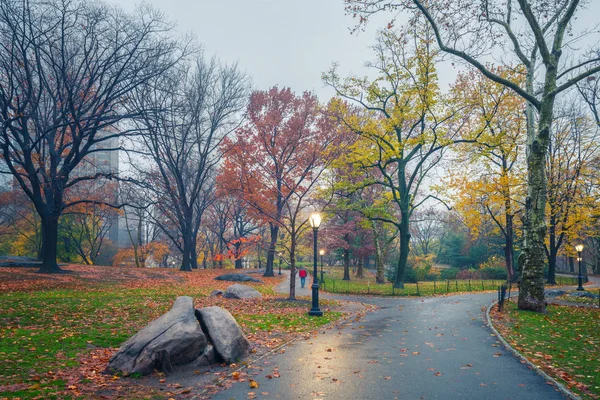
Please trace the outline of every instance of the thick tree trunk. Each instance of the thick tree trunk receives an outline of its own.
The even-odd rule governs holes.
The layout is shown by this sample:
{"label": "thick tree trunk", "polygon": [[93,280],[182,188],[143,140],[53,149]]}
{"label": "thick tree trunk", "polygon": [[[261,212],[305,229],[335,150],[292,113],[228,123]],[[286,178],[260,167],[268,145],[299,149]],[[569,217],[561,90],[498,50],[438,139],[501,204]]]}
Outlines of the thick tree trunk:
{"label": "thick tree trunk", "polygon": [[243,267],[243,261],[242,263],[243,259],[241,258],[239,258],[235,260],[235,269],[242,269]]}
{"label": "thick tree trunk", "polygon": [[400,241],[399,256],[394,283],[394,288],[404,288],[404,277],[408,259],[410,238],[409,225],[409,219],[408,212],[401,211],[401,220],[399,228],[399,235]]}
{"label": "thick tree trunk", "polygon": [[[546,312],[546,303],[544,293],[544,281],[543,272],[545,260],[544,240],[546,235],[545,210],[547,198],[547,189],[545,169],[546,156],[549,144],[550,131],[553,114],[553,107],[554,99],[551,94],[542,103],[537,133],[529,127],[528,132],[528,154],[527,158],[528,174],[528,192],[526,200],[524,223],[523,268],[520,280],[518,304],[519,309],[540,312]],[[555,77],[553,82],[546,81],[545,93],[555,89]],[[553,74],[547,71],[547,76]]]}
{"label": "thick tree trunk", "polygon": [[186,228],[183,235],[183,245],[182,264],[179,271],[183,271],[190,272],[192,269],[193,264],[192,260],[196,254],[193,251],[193,244],[191,238],[191,230]]}
{"label": "thick tree trunk", "polygon": [[64,271],[57,265],[57,252],[58,230],[58,217],[51,216],[49,217],[45,217],[41,219],[42,229],[42,264],[38,272],[43,273],[59,273]]}
{"label": "thick tree trunk", "polygon": [[279,231],[279,227],[273,224],[270,228],[270,238],[269,249],[268,249],[266,265],[265,272],[263,276],[268,277],[274,277],[274,262]]}

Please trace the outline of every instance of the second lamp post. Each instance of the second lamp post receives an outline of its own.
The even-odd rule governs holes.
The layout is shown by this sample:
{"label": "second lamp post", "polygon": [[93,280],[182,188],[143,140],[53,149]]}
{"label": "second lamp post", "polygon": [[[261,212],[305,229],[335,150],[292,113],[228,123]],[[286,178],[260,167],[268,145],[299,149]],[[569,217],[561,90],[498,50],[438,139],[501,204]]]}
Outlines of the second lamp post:
{"label": "second lamp post", "polygon": [[318,300],[319,285],[317,267],[317,251],[318,233],[318,229],[321,223],[321,215],[318,213],[312,213],[309,219],[309,223],[313,229],[313,235],[314,243],[313,252],[314,258],[313,267],[313,283],[311,287],[312,291],[312,309],[307,313],[311,316],[322,316],[323,312],[319,308],[319,298]]}
{"label": "second lamp post", "polygon": [[576,290],[578,290],[583,291],[584,289],[582,285],[583,284],[582,267],[581,262],[582,264],[582,252],[584,247],[582,244],[578,244],[575,248],[578,253],[578,257],[577,259],[579,264],[578,267],[578,286]]}

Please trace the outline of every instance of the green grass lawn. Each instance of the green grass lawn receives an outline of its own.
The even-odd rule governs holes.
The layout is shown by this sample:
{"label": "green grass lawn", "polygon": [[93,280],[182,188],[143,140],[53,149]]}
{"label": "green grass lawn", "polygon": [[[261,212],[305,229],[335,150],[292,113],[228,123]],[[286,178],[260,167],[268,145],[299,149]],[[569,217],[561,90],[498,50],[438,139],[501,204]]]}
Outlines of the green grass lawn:
{"label": "green grass lawn", "polygon": [[[177,277],[184,276],[180,281],[164,281],[154,278],[140,287],[136,284],[111,283],[103,282],[97,284],[89,283],[69,288],[56,288],[45,290],[32,286],[22,290],[0,292],[0,394],[0,398],[86,398],[85,394],[73,390],[69,395],[69,389],[88,383],[101,374],[112,351],[145,325],[168,310],[177,296],[182,295],[192,296],[197,307],[208,305],[218,305],[228,309],[236,318],[249,338],[260,340],[263,331],[265,338],[272,331],[283,333],[311,331],[338,318],[340,313],[330,312],[323,318],[311,318],[306,315],[307,306],[280,301],[273,294],[272,286],[275,281],[254,286],[266,295],[264,299],[245,302],[218,298],[208,298],[207,293],[221,285],[227,286],[231,283],[212,281],[212,276],[206,279],[198,279],[202,271],[191,272],[192,281],[185,281],[187,276],[174,272]],[[85,377],[76,369],[87,367]]]}
{"label": "green grass lawn", "polygon": [[[365,278],[356,278],[353,274],[350,281],[343,281],[343,269],[339,267],[330,267],[325,270],[324,281],[321,285],[321,290],[330,293],[366,295],[391,296],[426,296],[459,293],[488,291],[497,290],[500,285],[507,283],[503,280],[444,280],[413,283],[405,283],[404,289],[393,288],[392,283],[377,284],[374,275],[371,271],[365,271]],[[559,285],[572,285],[576,284],[576,278],[557,277]],[[518,289],[513,285],[514,290]]]}
{"label": "green grass lawn", "polygon": [[493,313],[494,325],[511,345],[532,362],[576,393],[585,399],[600,399],[600,309],[549,305],[547,314],[542,314],[518,310],[515,304],[512,302],[507,305],[505,313]]}

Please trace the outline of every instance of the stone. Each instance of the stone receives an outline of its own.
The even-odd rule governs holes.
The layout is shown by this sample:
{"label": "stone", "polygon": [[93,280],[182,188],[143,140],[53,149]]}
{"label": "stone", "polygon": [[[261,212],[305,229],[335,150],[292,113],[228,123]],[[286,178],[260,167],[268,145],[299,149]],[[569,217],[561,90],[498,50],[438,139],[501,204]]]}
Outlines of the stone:
{"label": "stone", "polygon": [[258,291],[253,288],[249,286],[238,284],[234,284],[226,289],[225,293],[224,293],[223,297],[231,299],[240,299],[257,298],[261,298],[262,296]]}
{"label": "stone", "polygon": [[568,295],[571,297],[582,297],[595,299],[600,297],[599,296],[595,294],[585,291],[576,291],[578,292],[573,292]]}
{"label": "stone", "polygon": [[215,297],[222,296],[224,292],[221,290],[216,289],[218,290],[214,290],[210,293],[209,297]]}
{"label": "stone", "polygon": [[171,373],[173,366],[186,364],[195,360],[204,353],[207,347],[207,340],[195,315],[193,299],[187,296],[177,298],[169,311],[147,325],[125,342],[109,361],[108,369],[121,372],[127,375],[137,373],[144,375],[152,373],[156,369]]}
{"label": "stone", "polygon": [[218,280],[237,282],[253,282],[262,283],[262,281],[258,279],[252,277],[246,274],[223,274],[213,279]]}
{"label": "stone", "polygon": [[563,290],[554,289],[552,290],[548,290],[545,292],[545,296],[550,297],[558,297],[563,295],[567,293]]}
{"label": "stone", "polygon": [[232,363],[240,360],[249,354],[251,346],[241,329],[231,314],[226,310],[217,306],[213,306],[196,309],[196,316],[200,322],[203,330],[207,335],[214,348],[216,355],[226,363]]}

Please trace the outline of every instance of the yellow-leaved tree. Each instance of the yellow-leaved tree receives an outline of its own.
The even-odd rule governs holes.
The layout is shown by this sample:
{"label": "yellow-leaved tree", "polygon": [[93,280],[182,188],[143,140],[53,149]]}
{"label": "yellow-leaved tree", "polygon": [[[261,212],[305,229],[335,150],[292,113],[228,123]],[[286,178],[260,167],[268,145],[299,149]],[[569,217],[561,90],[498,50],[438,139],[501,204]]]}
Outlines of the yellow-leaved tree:
{"label": "yellow-leaved tree", "polygon": [[[477,132],[478,136],[473,141],[456,147],[456,158],[450,171],[445,186],[453,202],[454,209],[459,212],[471,232],[471,236],[477,236],[482,226],[491,219],[504,242],[503,249],[508,280],[515,280],[514,265],[514,258],[516,234],[518,223],[517,214],[521,212],[525,194],[525,172],[524,154],[526,122],[523,112],[525,108],[524,100],[506,87],[488,79],[476,70],[471,70],[459,75],[451,91],[453,100],[467,109],[471,126],[466,132]],[[507,79],[518,80],[521,75],[516,68],[489,67],[494,73]]]}
{"label": "yellow-leaved tree", "polygon": [[460,136],[467,120],[461,112],[446,106],[450,103],[440,94],[435,64],[437,52],[432,45],[432,37],[429,31],[409,30],[398,33],[387,30],[380,33],[374,47],[375,59],[366,65],[378,75],[373,79],[354,77],[340,78],[335,66],[323,76],[324,82],[335,90],[340,100],[331,107],[332,111],[346,127],[357,135],[357,139],[339,162],[352,164],[353,169],[363,173],[361,182],[348,182],[354,187],[379,186],[383,188],[378,207],[381,213],[368,216],[371,220],[384,222],[391,225],[399,232],[399,258],[395,269],[394,286],[400,288],[404,286],[404,278],[409,252],[411,216],[417,208],[437,196],[424,190],[425,179],[440,161],[445,148],[452,143],[464,140]]}

